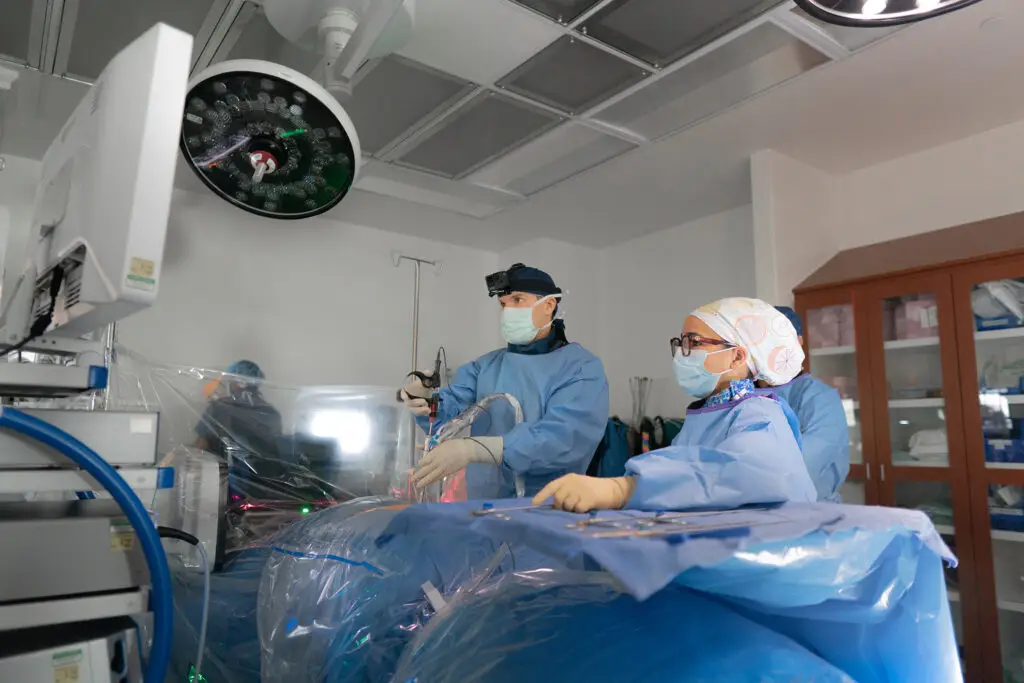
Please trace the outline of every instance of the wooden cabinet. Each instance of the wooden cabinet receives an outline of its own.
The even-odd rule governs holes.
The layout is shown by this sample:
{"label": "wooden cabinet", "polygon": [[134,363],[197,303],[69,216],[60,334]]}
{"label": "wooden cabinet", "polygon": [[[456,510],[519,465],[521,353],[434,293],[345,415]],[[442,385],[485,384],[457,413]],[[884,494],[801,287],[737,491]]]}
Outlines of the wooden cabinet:
{"label": "wooden cabinet", "polygon": [[[957,568],[946,570],[951,607],[967,681],[974,683],[1024,683],[1024,217],[1016,215],[842,253],[795,289],[796,308],[804,320],[809,371],[839,389],[846,410],[851,440],[851,472],[843,491],[844,502],[903,507],[925,511],[961,561]],[[938,254],[944,261],[926,262]]]}

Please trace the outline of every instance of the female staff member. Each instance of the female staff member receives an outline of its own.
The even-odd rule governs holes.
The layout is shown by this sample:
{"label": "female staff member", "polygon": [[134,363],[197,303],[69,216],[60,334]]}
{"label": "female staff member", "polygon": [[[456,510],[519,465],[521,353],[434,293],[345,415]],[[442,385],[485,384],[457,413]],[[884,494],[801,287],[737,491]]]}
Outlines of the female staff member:
{"label": "female staff member", "polygon": [[671,340],[675,377],[683,389],[700,400],[689,408],[683,428],[671,446],[632,458],[627,463],[627,477],[603,479],[571,474],[550,483],[532,500],[535,505],[552,499],[555,508],[578,512],[626,507],[650,510],[736,507],[748,504],[794,501],[813,502],[817,496],[800,452],[798,422],[789,407],[774,397],[757,394],[754,382],[758,380],[771,384],[785,384],[799,373],[803,357],[793,325],[771,306],[757,299],[729,298],[701,307],[686,318],[681,335]]}

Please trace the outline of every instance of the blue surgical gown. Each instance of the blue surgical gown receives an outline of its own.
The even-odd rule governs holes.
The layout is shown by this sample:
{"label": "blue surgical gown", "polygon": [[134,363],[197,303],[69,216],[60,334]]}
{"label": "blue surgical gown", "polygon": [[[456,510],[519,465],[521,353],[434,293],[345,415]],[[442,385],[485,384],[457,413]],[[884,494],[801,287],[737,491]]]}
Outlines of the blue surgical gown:
{"label": "blue surgical gown", "polygon": [[682,430],[670,446],[631,458],[627,463],[627,474],[635,476],[636,489],[629,502],[629,508],[649,510],[712,508],[732,508],[750,504],[766,504],[784,502],[815,502],[817,495],[802,458],[794,421],[788,418],[783,403],[773,397],[749,393],[740,399],[712,407],[688,410]]}
{"label": "blue surgical gown", "polygon": [[808,374],[802,374],[785,385],[757,390],[761,393],[772,393],[785,400],[794,411],[799,421],[804,462],[817,491],[818,500],[824,502],[841,502],[839,491],[847,476],[849,469],[849,431],[844,407],[837,390]]}
{"label": "blue surgical gown", "polygon": [[548,482],[570,473],[585,473],[604,433],[609,414],[609,387],[601,361],[577,343],[573,343],[546,353],[529,355],[500,349],[458,368],[449,387],[439,391],[438,425],[446,422],[480,399],[495,393],[507,393],[517,397],[523,412],[523,423],[515,425],[514,411],[506,401],[495,402],[472,426],[472,436],[503,436],[503,460],[500,469],[484,464],[471,464],[466,469],[467,493],[470,499],[515,497],[515,476],[523,476],[527,498],[536,495]]}

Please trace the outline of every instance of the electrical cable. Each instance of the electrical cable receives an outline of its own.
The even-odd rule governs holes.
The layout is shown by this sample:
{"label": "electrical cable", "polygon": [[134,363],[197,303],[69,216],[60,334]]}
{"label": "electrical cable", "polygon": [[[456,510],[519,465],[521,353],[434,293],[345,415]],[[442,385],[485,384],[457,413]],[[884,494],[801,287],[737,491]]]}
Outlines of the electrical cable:
{"label": "electrical cable", "polygon": [[208,558],[205,548],[198,538],[181,530],[163,526],[158,526],[157,531],[160,537],[184,542],[196,547],[201,559],[204,578],[204,587],[200,629],[197,654],[194,666],[195,675],[193,680],[197,683],[202,680],[201,676],[203,655],[204,655],[208,621],[208,612],[210,601],[210,589],[211,579]]}
{"label": "electrical cable", "polygon": [[136,638],[136,645],[139,655],[140,662],[144,670],[146,666],[146,658],[142,638],[142,628],[139,622],[133,617],[129,617],[135,626]]}
{"label": "electrical cable", "polygon": [[180,530],[164,526],[157,526],[157,531],[160,537],[170,539],[179,540],[194,546],[198,547],[200,543],[197,537]]}
{"label": "electrical cable", "polygon": [[471,441],[475,443],[484,449],[491,457],[496,467],[500,465],[499,461],[495,454],[484,444],[476,438],[472,437],[466,437]]}
{"label": "electrical cable", "polygon": [[144,677],[145,683],[163,683],[168,668],[173,632],[173,595],[169,569],[159,536],[145,507],[131,488],[112,466],[91,449],[63,430],[14,408],[0,405],[0,428],[8,429],[37,441],[58,451],[91,476],[108,492],[119,506],[135,532],[149,571],[151,584],[150,605],[154,623],[152,646]]}
{"label": "electrical cable", "polygon": [[7,354],[19,351],[33,340],[45,333],[52,322],[56,306],[57,297],[64,279],[64,269],[58,265],[51,272],[49,292],[50,299],[46,315],[39,316],[32,324],[28,336],[4,351]]}
{"label": "electrical cable", "polygon": [[444,346],[439,346],[438,353],[439,357],[443,358],[443,363],[445,382],[450,388],[449,367],[448,362],[446,354],[446,350]]}

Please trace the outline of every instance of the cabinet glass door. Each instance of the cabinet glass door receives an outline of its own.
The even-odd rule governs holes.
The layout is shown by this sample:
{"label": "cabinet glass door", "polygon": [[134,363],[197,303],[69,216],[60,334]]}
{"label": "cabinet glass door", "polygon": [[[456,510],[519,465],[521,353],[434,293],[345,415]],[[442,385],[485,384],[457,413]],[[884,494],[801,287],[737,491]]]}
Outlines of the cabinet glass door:
{"label": "cabinet glass door", "polygon": [[[887,397],[887,419],[889,430],[889,450],[893,467],[949,467],[949,456],[938,318],[938,305],[934,293],[920,293],[887,298],[881,304],[885,381]],[[946,513],[951,518],[953,513],[950,508]]]}
{"label": "cabinet glass door", "polygon": [[970,515],[959,395],[959,379],[951,281],[947,274],[901,277],[869,288],[871,341],[871,396],[861,400],[870,401],[879,473],[880,504],[917,510],[927,515],[954,553],[959,544],[968,549],[960,553],[961,565],[946,570],[946,583],[962,661],[967,658],[965,623],[973,623],[973,611],[965,622],[963,599],[973,597],[969,542]]}
{"label": "cabinet glass door", "polygon": [[[960,277],[955,281],[961,346],[974,351],[969,368],[965,368],[964,405],[971,480],[972,510],[975,517],[975,549],[981,565],[992,565],[979,567],[979,596],[983,604],[980,615],[982,633],[991,633],[996,626],[1000,637],[987,643],[986,679],[1024,683],[1024,266],[1010,262],[994,268],[971,267],[966,283]],[[977,375],[970,377],[972,367]]]}
{"label": "cabinet glass door", "polygon": [[808,352],[808,364],[811,374],[838,391],[845,411],[850,441],[850,474],[840,490],[843,503],[862,504],[874,501],[867,489],[865,459],[860,408],[858,401],[858,359],[854,308],[852,302],[807,308],[805,315],[805,342]]}

